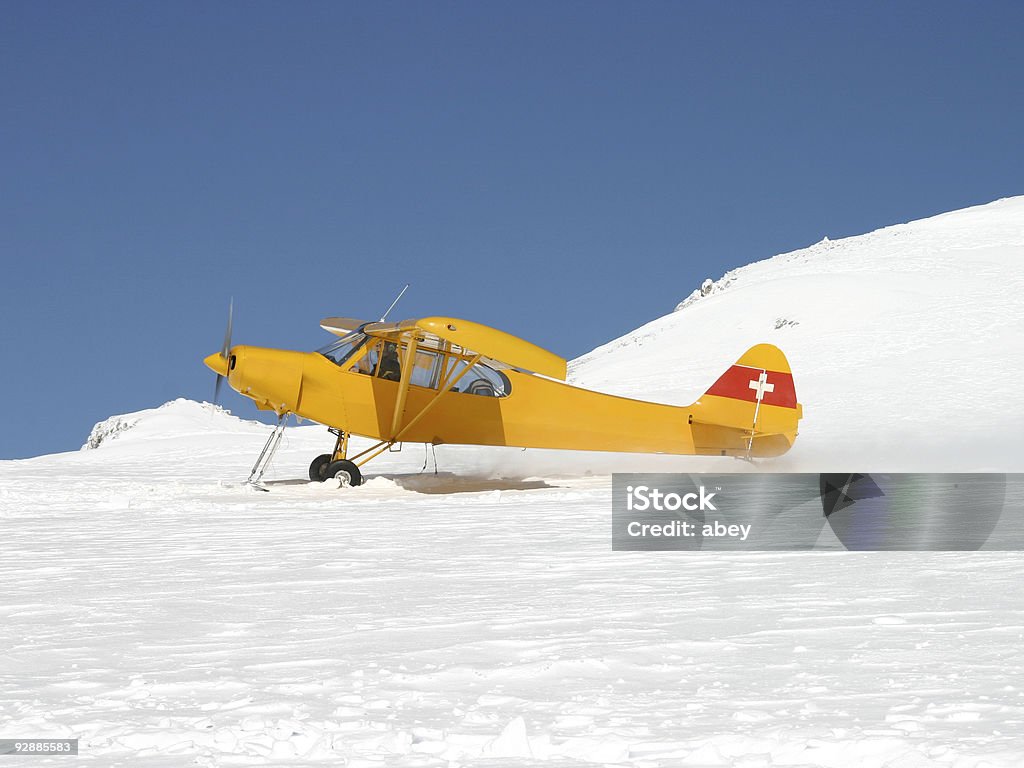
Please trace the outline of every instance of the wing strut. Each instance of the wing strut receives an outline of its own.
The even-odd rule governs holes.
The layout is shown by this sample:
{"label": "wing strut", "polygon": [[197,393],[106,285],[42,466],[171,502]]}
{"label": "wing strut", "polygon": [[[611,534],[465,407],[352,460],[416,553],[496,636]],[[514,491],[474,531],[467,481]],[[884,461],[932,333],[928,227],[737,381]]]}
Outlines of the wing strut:
{"label": "wing strut", "polygon": [[[458,366],[458,360],[447,373],[443,382],[439,384],[438,390],[431,399],[408,423],[396,430],[394,424],[400,420],[398,406],[396,402],[396,418],[393,423],[393,436],[387,440],[381,441],[350,459],[358,466],[362,466],[395,444],[437,404],[443,396],[447,394],[469,370],[481,360],[482,355],[477,354],[470,359],[465,361],[466,365],[456,373]],[[411,377],[411,366],[403,366],[403,377],[402,388],[399,393],[399,400],[403,408],[408,389],[408,382],[407,377]],[[414,346],[415,338],[409,345]]]}
{"label": "wing strut", "polygon": [[407,423],[391,439],[391,443],[396,442],[439,402],[442,397],[447,394],[470,369],[479,362],[482,356],[478,354],[466,362],[465,366],[456,374],[457,365],[453,366],[444,382],[440,383],[439,388],[430,401]]}
{"label": "wing strut", "polygon": [[403,417],[410,383],[415,364],[415,358],[417,346],[417,338],[415,334],[410,334],[402,363],[400,384],[396,400],[390,434],[395,435],[399,430],[400,423]]}

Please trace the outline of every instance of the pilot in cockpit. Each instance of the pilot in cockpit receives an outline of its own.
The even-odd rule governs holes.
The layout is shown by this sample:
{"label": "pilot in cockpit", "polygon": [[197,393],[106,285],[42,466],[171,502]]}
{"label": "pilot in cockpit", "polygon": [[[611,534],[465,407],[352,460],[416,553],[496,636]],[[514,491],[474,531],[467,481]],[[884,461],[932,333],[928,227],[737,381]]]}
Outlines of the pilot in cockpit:
{"label": "pilot in cockpit", "polygon": [[380,378],[395,381],[400,381],[401,377],[401,368],[396,344],[392,342],[385,342],[380,362],[377,371],[377,376]]}

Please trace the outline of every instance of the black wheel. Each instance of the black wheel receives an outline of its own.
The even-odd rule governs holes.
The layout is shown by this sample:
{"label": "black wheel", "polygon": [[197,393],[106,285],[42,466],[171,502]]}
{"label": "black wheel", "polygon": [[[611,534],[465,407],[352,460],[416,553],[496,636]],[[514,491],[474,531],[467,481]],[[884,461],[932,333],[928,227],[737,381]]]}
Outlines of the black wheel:
{"label": "black wheel", "polygon": [[326,470],[332,459],[332,454],[323,454],[316,457],[312,462],[309,468],[309,477],[311,481],[323,482],[327,479]]}
{"label": "black wheel", "polygon": [[335,478],[340,480],[342,485],[359,486],[362,482],[362,476],[358,467],[352,462],[348,460],[338,460],[330,463],[324,472],[325,478]]}

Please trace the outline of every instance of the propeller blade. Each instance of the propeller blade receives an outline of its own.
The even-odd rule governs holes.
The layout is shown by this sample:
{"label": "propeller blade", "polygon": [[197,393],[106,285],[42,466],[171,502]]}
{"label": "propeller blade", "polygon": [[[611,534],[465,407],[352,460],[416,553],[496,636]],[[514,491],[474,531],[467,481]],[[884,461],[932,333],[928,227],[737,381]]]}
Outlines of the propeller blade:
{"label": "propeller blade", "polygon": [[[226,360],[229,358],[233,328],[233,296],[229,303],[229,310],[227,324],[224,339],[220,353],[221,357]],[[215,389],[213,401],[213,405],[218,405],[222,383],[225,377],[218,373],[216,376]]]}
{"label": "propeller blade", "polygon": [[227,360],[231,346],[233,323],[233,296],[229,304],[229,311],[227,325],[223,344],[221,350],[221,356]]}

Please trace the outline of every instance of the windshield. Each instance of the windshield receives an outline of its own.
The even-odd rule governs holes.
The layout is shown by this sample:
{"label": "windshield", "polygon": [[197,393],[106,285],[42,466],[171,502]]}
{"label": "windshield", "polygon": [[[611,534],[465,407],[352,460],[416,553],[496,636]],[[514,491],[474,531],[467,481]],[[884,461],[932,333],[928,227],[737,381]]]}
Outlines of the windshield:
{"label": "windshield", "polygon": [[322,354],[337,365],[342,365],[358,349],[366,342],[367,336],[359,331],[355,331],[345,336],[340,338],[317,350],[317,353]]}

